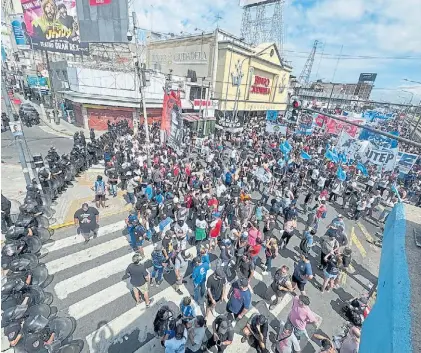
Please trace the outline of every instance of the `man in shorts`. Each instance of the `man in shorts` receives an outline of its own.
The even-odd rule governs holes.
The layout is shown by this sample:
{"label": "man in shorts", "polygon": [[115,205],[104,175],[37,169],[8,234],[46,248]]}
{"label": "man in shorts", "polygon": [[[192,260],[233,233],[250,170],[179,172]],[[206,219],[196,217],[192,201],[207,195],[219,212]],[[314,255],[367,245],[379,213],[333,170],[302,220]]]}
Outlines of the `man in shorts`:
{"label": "man in shorts", "polygon": [[94,238],[96,238],[99,226],[98,223],[99,218],[99,214],[98,210],[94,207],[90,207],[87,203],[83,203],[81,209],[77,210],[74,215],[74,222],[77,228],[78,233],[82,234],[85,239],[85,243],[88,243],[92,231]]}
{"label": "man in shorts", "polygon": [[141,262],[141,258],[140,254],[135,254],[132,258],[132,263],[127,267],[123,280],[130,277],[130,283],[133,288],[133,292],[136,300],[136,305],[139,305],[141,302],[141,295],[143,295],[145,300],[146,306],[148,308],[153,299],[149,299],[149,291],[150,275],[148,271]]}
{"label": "man in shorts", "polygon": [[292,276],[292,282],[294,290],[297,286],[300,291],[302,295],[306,295],[304,289],[307,282],[307,281],[312,279],[313,278],[313,274],[311,265],[308,254],[301,254],[301,258],[299,262],[297,264],[294,269],[294,272]]}

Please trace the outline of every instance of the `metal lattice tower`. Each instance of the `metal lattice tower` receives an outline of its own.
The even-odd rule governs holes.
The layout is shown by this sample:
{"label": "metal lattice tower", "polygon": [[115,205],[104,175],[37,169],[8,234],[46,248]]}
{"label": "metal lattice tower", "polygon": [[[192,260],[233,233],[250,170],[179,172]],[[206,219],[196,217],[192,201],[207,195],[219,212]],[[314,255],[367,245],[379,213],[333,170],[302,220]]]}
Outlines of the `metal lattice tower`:
{"label": "metal lattice tower", "polygon": [[313,65],[314,61],[315,55],[319,41],[315,39],[313,46],[313,47],[309,56],[298,79],[298,82],[303,85],[308,84],[312,70]]}
{"label": "metal lattice tower", "polygon": [[283,46],[283,30],[284,26],[283,19],[283,7],[285,0],[269,0],[262,2],[248,5],[243,7],[243,11],[241,31],[241,36],[246,43],[257,46],[262,43],[271,42],[275,43],[281,56],[282,56]]}

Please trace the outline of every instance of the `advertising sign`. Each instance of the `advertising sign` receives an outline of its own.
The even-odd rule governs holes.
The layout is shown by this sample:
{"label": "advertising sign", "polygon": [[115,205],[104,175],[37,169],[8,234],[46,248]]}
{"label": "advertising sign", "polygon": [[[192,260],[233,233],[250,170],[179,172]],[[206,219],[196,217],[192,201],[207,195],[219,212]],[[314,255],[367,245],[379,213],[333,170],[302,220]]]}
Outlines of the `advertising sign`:
{"label": "advertising sign", "polygon": [[359,77],[359,82],[374,82],[376,78],[377,74],[378,73],[361,73]]}
{"label": "advertising sign", "polygon": [[219,129],[225,129],[232,132],[238,132],[242,130],[244,124],[244,120],[243,116],[239,114],[235,115],[233,111],[228,111],[224,112],[219,110],[216,110],[215,114],[216,118],[216,123],[215,127]]}
{"label": "advertising sign", "polygon": [[397,161],[397,165],[399,169],[400,172],[404,174],[408,174],[417,160],[418,159],[418,155],[417,154],[413,154],[401,152],[398,153]]}
{"label": "advertising sign", "polygon": [[254,77],[254,81],[251,86],[250,89],[250,93],[257,94],[269,95],[271,93],[270,84],[270,79],[262,76],[255,75]]}
{"label": "advertising sign", "polygon": [[49,85],[48,78],[46,77],[31,76],[27,76],[27,80],[29,87],[46,87],[48,90]]}
{"label": "advertising sign", "polygon": [[14,15],[11,15],[12,22],[11,20],[12,31],[14,35],[16,43],[17,46],[22,49],[28,49],[30,48],[30,44],[29,39],[25,34],[24,28],[26,28],[24,22],[24,18],[23,14],[18,14]]}
{"label": "advertising sign", "polygon": [[76,3],[76,8],[80,31],[80,41],[83,43],[128,43],[127,34],[129,27],[129,15],[128,0],[71,0]]}
{"label": "advertising sign", "polygon": [[76,5],[75,0],[21,0],[22,7],[24,11],[24,18],[23,29],[25,36],[29,37],[34,49],[75,54],[88,54],[88,43],[80,43],[79,32],[79,25],[76,16]]}

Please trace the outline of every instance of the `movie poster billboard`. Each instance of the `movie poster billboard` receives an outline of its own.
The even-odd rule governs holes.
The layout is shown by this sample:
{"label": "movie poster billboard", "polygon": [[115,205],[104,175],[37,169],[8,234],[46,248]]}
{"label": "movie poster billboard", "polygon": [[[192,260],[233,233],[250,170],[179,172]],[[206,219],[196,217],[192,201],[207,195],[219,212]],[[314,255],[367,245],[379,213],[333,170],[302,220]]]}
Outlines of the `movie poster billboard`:
{"label": "movie poster billboard", "polygon": [[24,34],[29,40],[34,49],[75,54],[88,54],[88,43],[80,43],[79,32],[79,26],[76,15],[76,0],[21,0],[22,7],[24,12],[24,21],[22,24]]}
{"label": "movie poster billboard", "polygon": [[183,121],[181,113],[181,104],[180,93],[177,91],[171,91],[168,93],[164,93],[163,107],[162,112],[161,126],[161,130],[165,135],[165,140],[168,145],[177,150],[182,148],[183,137]]}

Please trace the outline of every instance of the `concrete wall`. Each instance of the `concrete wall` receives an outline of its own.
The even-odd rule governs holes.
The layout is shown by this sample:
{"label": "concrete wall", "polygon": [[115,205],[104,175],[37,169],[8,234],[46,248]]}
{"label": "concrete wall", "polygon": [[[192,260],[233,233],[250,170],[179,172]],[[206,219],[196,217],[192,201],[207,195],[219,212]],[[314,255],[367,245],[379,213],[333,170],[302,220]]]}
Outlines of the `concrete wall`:
{"label": "concrete wall", "polygon": [[404,205],[401,202],[394,207],[387,220],[385,227],[380,267],[376,302],[372,310],[365,321],[363,325],[360,349],[360,353],[408,353],[413,352],[412,348],[411,333],[410,287],[411,285],[409,275],[405,244],[410,237],[406,237],[406,223]]}

